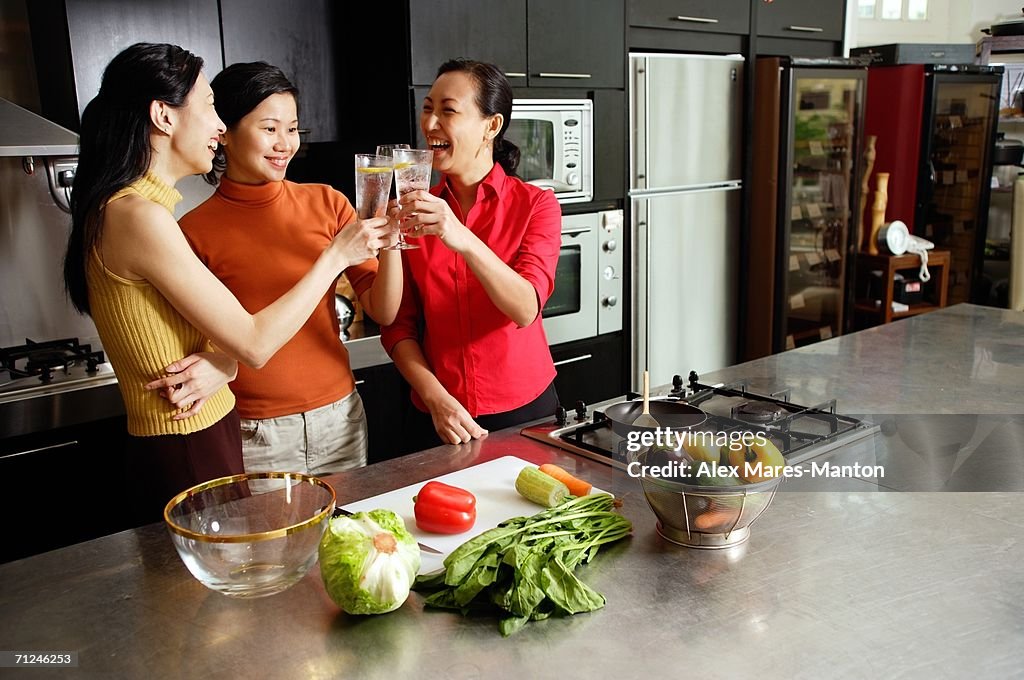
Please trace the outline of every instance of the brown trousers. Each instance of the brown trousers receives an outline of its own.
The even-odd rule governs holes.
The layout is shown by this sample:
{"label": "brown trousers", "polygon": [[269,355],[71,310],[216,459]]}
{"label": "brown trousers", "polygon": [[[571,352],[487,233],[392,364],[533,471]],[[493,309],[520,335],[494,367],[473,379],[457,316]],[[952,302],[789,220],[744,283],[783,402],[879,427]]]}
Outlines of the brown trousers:
{"label": "brown trousers", "polygon": [[128,485],[134,490],[133,497],[139,524],[161,521],[166,503],[176,494],[202,482],[224,476],[243,473],[240,421],[236,410],[232,409],[219,421],[209,428],[185,435],[174,434],[145,437],[129,436],[126,448]]}

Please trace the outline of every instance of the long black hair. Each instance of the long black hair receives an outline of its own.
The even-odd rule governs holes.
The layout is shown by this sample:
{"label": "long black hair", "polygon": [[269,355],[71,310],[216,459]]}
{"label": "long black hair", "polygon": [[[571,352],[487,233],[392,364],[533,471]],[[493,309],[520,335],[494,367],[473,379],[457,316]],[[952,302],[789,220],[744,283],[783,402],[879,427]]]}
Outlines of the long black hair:
{"label": "long black hair", "polygon": [[[281,69],[262,61],[232,64],[224,69],[211,81],[217,113],[228,129],[233,129],[241,119],[247,115],[268,97],[275,94],[291,94],[295,100],[298,111],[299,92],[297,87],[289,80]],[[218,148],[211,171],[204,176],[209,184],[216,185],[220,174],[226,170],[226,158],[223,148]]]}
{"label": "long black hair", "polygon": [[74,306],[81,313],[90,313],[86,272],[87,260],[91,251],[100,242],[105,204],[113,194],[134,182],[148,170],[151,158],[150,135],[151,131],[150,106],[153,101],[161,101],[177,108],[184,105],[201,72],[203,59],[180,47],[167,44],[137,43],[120,52],[104,70],[99,93],[87,106],[82,115],[78,164],[70,198],[72,225],[64,262],[65,287]]}
{"label": "long black hair", "polygon": [[502,71],[493,64],[462,58],[447,61],[438,68],[437,76],[451,72],[462,72],[468,74],[477,85],[475,100],[478,108],[485,117],[500,113],[503,117],[502,127],[493,141],[493,160],[502,166],[506,174],[514,176],[520,160],[520,151],[516,145],[503,137],[511,120],[513,94],[511,85]]}

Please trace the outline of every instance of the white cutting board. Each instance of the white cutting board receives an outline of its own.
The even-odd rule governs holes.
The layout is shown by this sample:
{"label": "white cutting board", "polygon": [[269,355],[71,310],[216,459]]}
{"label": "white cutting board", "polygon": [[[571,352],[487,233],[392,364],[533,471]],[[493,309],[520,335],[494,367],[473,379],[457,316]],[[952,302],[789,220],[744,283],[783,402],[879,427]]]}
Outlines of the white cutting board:
{"label": "white cutting board", "polygon": [[[519,473],[526,466],[537,467],[537,464],[512,456],[507,456],[431,479],[467,490],[476,497],[477,518],[473,528],[461,534],[445,535],[425,532],[416,527],[413,499],[428,479],[379,495],[344,505],[343,509],[353,512],[367,511],[382,508],[391,510],[404,519],[406,527],[419,543],[441,551],[441,556],[422,551],[423,565],[420,573],[428,573],[440,567],[444,558],[469,539],[497,526],[501,522],[509,518],[533,515],[546,509],[520,496],[513,485]],[[602,492],[595,487],[591,493]]]}

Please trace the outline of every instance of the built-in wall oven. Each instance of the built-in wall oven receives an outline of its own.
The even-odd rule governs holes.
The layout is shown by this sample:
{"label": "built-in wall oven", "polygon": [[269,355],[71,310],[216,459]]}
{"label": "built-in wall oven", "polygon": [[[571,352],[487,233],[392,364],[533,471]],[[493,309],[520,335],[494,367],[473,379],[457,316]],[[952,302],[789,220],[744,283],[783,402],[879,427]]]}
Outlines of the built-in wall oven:
{"label": "built-in wall oven", "polygon": [[560,255],[556,271],[554,291],[542,311],[544,328],[550,345],[554,345],[622,330],[622,210],[611,210],[589,213],[563,216]]}

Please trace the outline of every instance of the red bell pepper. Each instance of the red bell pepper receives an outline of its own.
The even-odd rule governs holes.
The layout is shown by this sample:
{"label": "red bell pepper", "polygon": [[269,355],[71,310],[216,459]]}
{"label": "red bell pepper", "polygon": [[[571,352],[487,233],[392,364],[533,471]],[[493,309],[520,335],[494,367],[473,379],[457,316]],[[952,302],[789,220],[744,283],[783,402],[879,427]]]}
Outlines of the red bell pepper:
{"label": "red bell pepper", "polygon": [[469,530],[476,522],[476,499],[471,493],[463,489],[436,481],[430,481],[425,484],[414,499],[414,510],[417,527],[426,532],[444,534],[458,534]]}

